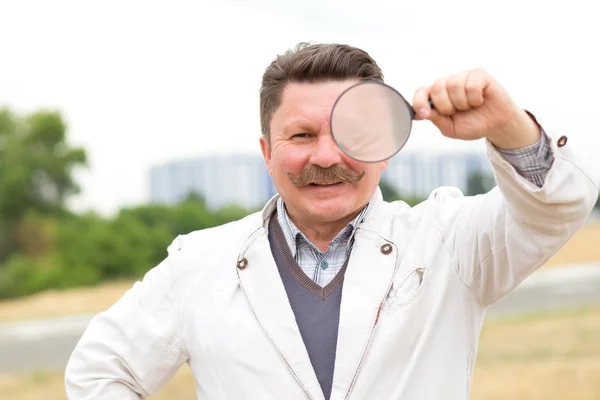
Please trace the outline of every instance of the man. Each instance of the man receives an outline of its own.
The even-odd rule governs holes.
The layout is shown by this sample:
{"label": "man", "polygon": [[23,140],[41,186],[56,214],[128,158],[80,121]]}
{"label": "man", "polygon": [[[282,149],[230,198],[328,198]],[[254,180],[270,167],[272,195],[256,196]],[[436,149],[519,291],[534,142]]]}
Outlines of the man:
{"label": "man", "polygon": [[383,202],[377,183],[388,162],[364,164],[347,157],[333,142],[328,120],[334,101],[345,88],[362,79],[383,79],[380,67],[362,50],[343,45],[303,45],[279,57],[265,70],[260,95],[261,149],[278,193],[261,211],[236,222],[180,236],[169,246],[168,256],[108,310],[94,317],[73,353],[66,370],[66,388],[70,399],[136,399],[155,395],[186,361],[193,371],[199,399],[467,399],[480,331],[487,308],[512,290],[550,258],[583,224],[597,199],[598,187],[564,135],[555,139],[529,113],[519,108],[493,78],[480,69],[441,78],[414,95],[413,104],[418,119],[432,121],[444,136],[462,140],[485,139],[498,186],[483,196],[465,197],[455,188],[444,187],[434,191],[426,201],[412,209],[402,202]]}

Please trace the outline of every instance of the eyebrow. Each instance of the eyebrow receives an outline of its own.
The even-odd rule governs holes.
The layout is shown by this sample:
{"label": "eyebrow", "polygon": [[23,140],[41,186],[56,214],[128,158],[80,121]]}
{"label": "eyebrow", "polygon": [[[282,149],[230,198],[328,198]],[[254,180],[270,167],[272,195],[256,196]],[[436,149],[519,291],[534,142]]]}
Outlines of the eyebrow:
{"label": "eyebrow", "polygon": [[284,123],[283,132],[288,133],[293,130],[300,130],[304,132],[309,133],[315,132],[319,129],[314,122],[311,122],[304,118],[294,118]]}

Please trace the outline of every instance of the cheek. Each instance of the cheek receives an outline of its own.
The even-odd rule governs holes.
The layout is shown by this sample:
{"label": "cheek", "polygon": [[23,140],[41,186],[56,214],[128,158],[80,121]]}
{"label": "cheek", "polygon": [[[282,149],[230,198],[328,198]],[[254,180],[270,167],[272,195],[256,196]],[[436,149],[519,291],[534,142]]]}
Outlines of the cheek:
{"label": "cheek", "polygon": [[363,163],[352,160],[348,161],[345,161],[347,166],[356,174],[358,174],[365,170],[365,175],[362,180],[358,184],[358,188],[360,192],[369,192],[373,190],[379,183],[380,178],[383,164],[381,163]]}
{"label": "cheek", "polygon": [[378,178],[382,170],[382,163],[367,163],[359,162],[348,157],[344,155],[343,160],[345,165],[355,174],[359,174],[365,171],[365,176],[362,181]]}
{"label": "cheek", "polygon": [[299,174],[305,166],[308,160],[308,156],[303,154],[299,151],[281,151],[273,155],[272,162],[272,168],[274,174],[282,175],[287,177],[287,173]]}
{"label": "cheek", "polygon": [[365,170],[365,175],[362,181],[363,185],[369,187],[377,185],[379,181],[381,172],[381,169],[376,167],[371,166],[366,169]]}

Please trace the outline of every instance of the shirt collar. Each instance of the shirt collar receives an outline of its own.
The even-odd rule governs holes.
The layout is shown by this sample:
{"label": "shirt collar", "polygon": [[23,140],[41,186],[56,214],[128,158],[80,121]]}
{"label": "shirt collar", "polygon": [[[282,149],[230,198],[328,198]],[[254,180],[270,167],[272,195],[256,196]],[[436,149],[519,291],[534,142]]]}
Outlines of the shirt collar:
{"label": "shirt collar", "polygon": [[[280,196],[277,201],[277,212],[278,220],[284,232],[284,235],[294,257],[296,256],[298,241],[303,241],[310,246],[319,251],[316,246],[309,241],[306,237],[296,226],[288,216],[283,200]],[[351,241],[356,230],[355,228],[362,222],[370,204],[369,202],[363,209],[352,221],[348,223],[346,227],[339,232],[333,240],[332,243],[339,241]]]}

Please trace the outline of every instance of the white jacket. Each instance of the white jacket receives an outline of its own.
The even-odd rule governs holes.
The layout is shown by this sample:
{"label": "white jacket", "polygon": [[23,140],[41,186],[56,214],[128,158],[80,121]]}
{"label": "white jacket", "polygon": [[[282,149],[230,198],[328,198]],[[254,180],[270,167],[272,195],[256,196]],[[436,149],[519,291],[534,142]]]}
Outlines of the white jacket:
{"label": "white jacket", "polygon": [[[337,353],[331,399],[401,399],[405,400],[468,399],[481,326],[487,308],[518,286],[525,278],[545,263],[585,222],[598,196],[598,186],[569,143],[551,140],[556,160],[542,189],[523,179],[488,142],[488,152],[499,186],[486,195],[464,197],[456,188],[444,187],[434,191],[428,200],[412,209],[401,202],[385,203],[377,191],[364,221],[358,229],[343,286]],[[170,246],[168,258],[152,270],[107,311],[99,314],[91,322],[72,355],[65,372],[66,389],[70,399],[137,399],[156,394],[184,363],[188,362],[194,375],[199,399],[253,399],[320,400],[324,398],[298,329],[268,243],[267,220],[275,206],[275,197],[261,211],[238,221],[178,237]]]}

